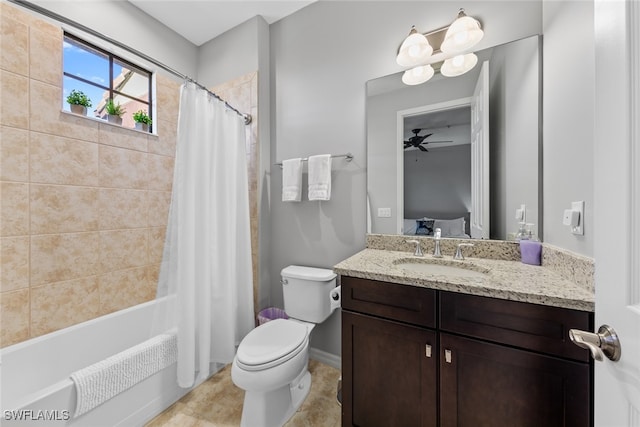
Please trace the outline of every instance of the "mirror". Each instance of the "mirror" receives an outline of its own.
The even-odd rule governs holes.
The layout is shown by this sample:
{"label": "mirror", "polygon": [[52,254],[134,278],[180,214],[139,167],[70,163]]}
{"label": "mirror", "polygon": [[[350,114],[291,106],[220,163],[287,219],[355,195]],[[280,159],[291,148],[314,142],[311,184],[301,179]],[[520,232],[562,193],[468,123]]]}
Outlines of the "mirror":
{"label": "mirror", "polygon": [[[411,234],[429,232],[435,223],[447,228],[447,237],[470,237],[472,216],[480,210],[471,196],[473,186],[478,186],[478,180],[472,177],[470,106],[483,64],[487,62],[488,92],[488,182],[484,194],[488,193],[488,219],[483,220],[490,239],[512,239],[522,222],[533,224],[530,228],[542,239],[541,148],[541,60],[539,35],[523,39],[477,52],[478,63],[472,70],[461,76],[447,78],[438,73],[423,85],[407,86],[401,82],[402,72],[367,81],[367,156],[368,232],[384,234]],[[517,211],[523,210],[522,220],[516,218]]]}

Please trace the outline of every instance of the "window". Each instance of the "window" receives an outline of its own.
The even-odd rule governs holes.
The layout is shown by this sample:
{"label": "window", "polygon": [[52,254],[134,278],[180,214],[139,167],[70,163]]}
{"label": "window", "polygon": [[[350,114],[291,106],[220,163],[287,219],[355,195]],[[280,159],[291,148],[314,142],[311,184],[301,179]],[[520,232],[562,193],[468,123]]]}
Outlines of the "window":
{"label": "window", "polygon": [[66,111],[71,110],[65,99],[72,90],[82,91],[91,100],[91,107],[87,108],[89,116],[107,119],[107,112],[105,108],[108,100],[113,99],[114,104],[119,104],[126,110],[122,117],[122,126],[134,128],[133,114],[142,109],[152,118],[152,73],[137,66],[104,50],[90,44],[70,34],[64,34],[64,40],[63,104]]}

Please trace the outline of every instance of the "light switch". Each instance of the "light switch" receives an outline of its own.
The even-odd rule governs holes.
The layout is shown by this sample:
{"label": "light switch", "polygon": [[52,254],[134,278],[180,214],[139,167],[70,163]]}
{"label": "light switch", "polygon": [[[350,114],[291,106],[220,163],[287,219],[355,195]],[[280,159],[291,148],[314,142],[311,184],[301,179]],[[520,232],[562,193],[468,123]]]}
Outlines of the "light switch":
{"label": "light switch", "polygon": [[378,208],[378,217],[383,218],[390,218],[391,216],[391,208]]}

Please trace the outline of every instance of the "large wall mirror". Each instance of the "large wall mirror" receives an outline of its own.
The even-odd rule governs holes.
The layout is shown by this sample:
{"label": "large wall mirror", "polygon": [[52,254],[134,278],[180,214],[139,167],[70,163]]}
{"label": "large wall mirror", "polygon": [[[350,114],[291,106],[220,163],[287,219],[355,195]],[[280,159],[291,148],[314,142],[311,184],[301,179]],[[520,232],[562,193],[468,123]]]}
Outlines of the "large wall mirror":
{"label": "large wall mirror", "polygon": [[[504,240],[513,238],[521,222],[528,223],[535,234],[542,239],[541,146],[541,48],[539,35],[476,52],[479,60],[474,69],[459,77],[444,77],[437,72],[433,78],[424,84],[413,86],[404,85],[401,80],[402,72],[367,81],[367,147],[368,229],[370,233],[393,234],[430,234],[434,226],[442,228],[444,237],[478,237]],[[474,91],[482,81],[482,69],[485,74],[484,80],[487,115],[484,121],[488,145],[485,180],[479,179],[477,154],[472,151],[476,147],[471,105],[475,102]],[[481,216],[485,233],[473,231],[474,215]],[[483,219],[481,210],[484,203],[486,213]],[[478,194],[485,203],[477,202]]]}

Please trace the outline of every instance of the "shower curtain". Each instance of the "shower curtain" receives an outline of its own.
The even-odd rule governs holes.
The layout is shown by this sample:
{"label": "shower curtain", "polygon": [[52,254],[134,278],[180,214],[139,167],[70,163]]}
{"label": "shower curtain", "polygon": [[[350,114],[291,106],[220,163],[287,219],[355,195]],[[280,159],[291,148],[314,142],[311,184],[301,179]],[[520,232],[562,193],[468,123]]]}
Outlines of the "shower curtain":
{"label": "shower curtain", "polygon": [[187,388],[202,381],[210,375],[210,363],[226,364],[232,361],[236,347],[242,339],[254,326],[252,269],[245,133],[243,118],[209,93],[188,82],[181,89],[177,142],[171,202],[163,257],[158,285],[158,297],[167,296],[170,303],[161,329],[177,328],[178,356],[178,385]]}

